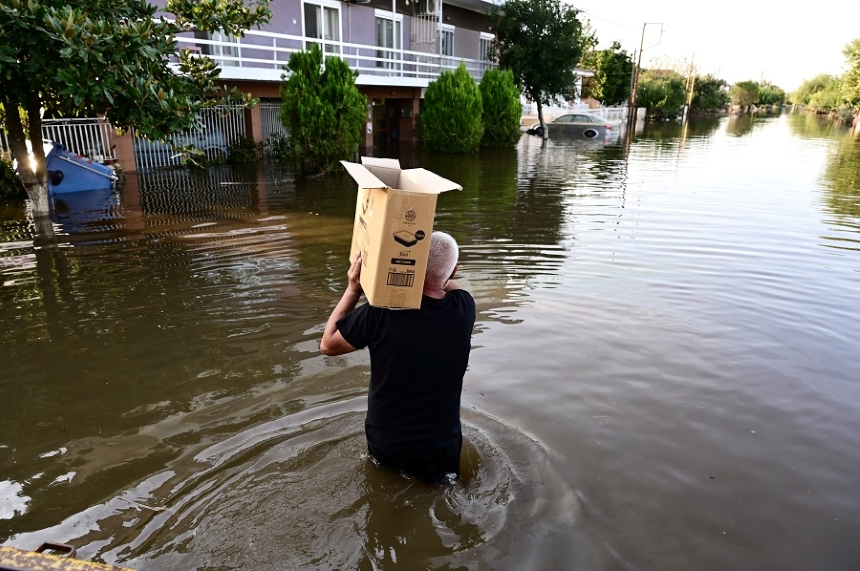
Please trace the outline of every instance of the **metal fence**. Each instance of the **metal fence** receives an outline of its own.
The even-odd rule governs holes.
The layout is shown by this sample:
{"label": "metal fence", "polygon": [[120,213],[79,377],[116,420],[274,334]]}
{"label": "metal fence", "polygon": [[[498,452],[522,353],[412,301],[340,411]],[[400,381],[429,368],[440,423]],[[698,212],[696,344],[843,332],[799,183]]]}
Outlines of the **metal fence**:
{"label": "metal fence", "polygon": [[[182,165],[185,151],[195,149],[205,152],[207,160],[214,161],[228,158],[230,146],[247,134],[245,108],[237,104],[207,108],[201,114],[198,127],[175,133],[164,142],[154,141],[138,136],[134,136],[134,148],[137,167],[142,170]],[[44,120],[42,128],[43,139],[59,142],[72,152],[107,164],[115,160],[114,129],[108,122],[96,118]],[[287,135],[279,119],[280,101],[271,100],[260,103],[263,126],[262,134],[264,141],[276,134]],[[4,126],[0,123],[0,156],[7,160],[12,160],[8,139]]]}
{"label": "metal fence", "polygon": [[163,142],[150,140],[135,134],[134,141],[135,157],[138,169],[143,170],[157,168],[181,166],[188,150],[198,150],[204,152],[208,161],[227,159],[230,146],[246,135],[245,108],[240,105],[225,105],[204,109],[200,116],[199,124],[197,128],[176,132]]}
{"label": "metal fence", "polygon": [[[110,124],[105,121],[94,118],[82,119],[47,119],[42,121],[42,138],[46,140],[55,141],[63,144],[69,151],[102,162],[109,163],[116,159],[114,151],[113,138],[114,130]],[[0,126],[0,153],[6,160],[12,160],[5,127]]]}
{"label": "metal fence", "polygon": [[264,143],[270,139],[274,135],[287,136],[287,131],[280,119],[281,104],[281,100],[261,100],[260,104],[261,124],[261,136]]}

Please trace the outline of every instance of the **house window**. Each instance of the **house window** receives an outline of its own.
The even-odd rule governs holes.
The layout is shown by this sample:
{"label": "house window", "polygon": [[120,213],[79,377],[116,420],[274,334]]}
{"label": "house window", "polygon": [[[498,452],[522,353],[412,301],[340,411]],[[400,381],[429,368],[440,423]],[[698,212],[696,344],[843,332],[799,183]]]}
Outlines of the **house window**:
{"label": "house window", "polygon": [[236,67],[240,66],[240,62],[236,59],[231,59],[241,57],[239,42],[235,36],[222,32],[201,32],[199,31],[194,33],[195,38],[213,41],[218,43],[209,44],[209,43],[200,45],[198,49],[200,53],[207,55],[217,64],[222,67]]}
{"label": "house window", "polygon": [[313,43],[319,43],[323,49],[324,53],[340,54],[340,10],[338,1],[324,1],[318,2],[307,2],[303,3],[304,21],[304,37],[309,38],[315,38],[322,41],[315,42],[311,41],[306,42],[306,49]]}
{"label": "house window", "polygon": [[442,56],[453,57],[454,53],[454,42],[455,30],[454,26],[443,24],[440,30],[440,53]]}
{"label": "house window", "polygon": [[377,49],[377,60],[376,65],[381,68],[399,70],[400,66],[402,43],[402,15],[394,14],[385,11],[375,10],[375,32],[376,46],[383,49]]}
{"label": "house window", "polygon": [[482,32],[480,35],[479,46],[479,56],[478,58],[481,63],[480,67],[483,70],[491,69],[493,66],[494,56],[492,52],[495,35]]}
{"label": "house window", "polygon": [[212,46],[212,57],[221,67],[236,67],[240,66],[240,62],[232,59],[222,59],[224,56],[232,58],[236,58],[240,57],[238,40],[234,35],[221,32],[212,32],[210,38],[214,41],[223,43]]}

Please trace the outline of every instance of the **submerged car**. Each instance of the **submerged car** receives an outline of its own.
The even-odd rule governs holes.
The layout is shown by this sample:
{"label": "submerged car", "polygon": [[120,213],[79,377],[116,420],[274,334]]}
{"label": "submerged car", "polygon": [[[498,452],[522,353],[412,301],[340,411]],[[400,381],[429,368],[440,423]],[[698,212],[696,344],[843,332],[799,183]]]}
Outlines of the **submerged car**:
{"label": "submerged car", "polygon": [[[549,132],[554,135],[558,134],[591,140],[598,139],[606,139],[618,134],[620,127],[620,122],[605,119],[597,115],[582,113],[570,113],[559,116],[548,124]],[[527,131],[532,134],[543,135],[542,128],[538,126]]]}
{"label": "submerged car", "polygon": [[135,154],[139,168],[148,168],[181,165],[183,156],[187,154],[189,150],[205,154],[206,159],[210,161],[228,158],[229,153],[225,135],[223,131],[217,126],[210,126],[197,129],[193,129],[177,132],[164,142],[139,138],[135,139]]}

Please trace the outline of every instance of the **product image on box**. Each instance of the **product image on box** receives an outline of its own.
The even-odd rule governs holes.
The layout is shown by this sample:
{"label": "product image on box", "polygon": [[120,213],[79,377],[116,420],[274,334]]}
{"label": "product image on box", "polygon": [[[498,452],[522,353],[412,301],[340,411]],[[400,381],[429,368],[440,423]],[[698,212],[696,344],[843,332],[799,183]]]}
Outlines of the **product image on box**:
{"label": "product image on box", "polygon": [[425,237],[425,233],[420,230],[413,234],[407,231],[403,230],[393,233],[394,240],[406,247],[410,247],[414,245]]}

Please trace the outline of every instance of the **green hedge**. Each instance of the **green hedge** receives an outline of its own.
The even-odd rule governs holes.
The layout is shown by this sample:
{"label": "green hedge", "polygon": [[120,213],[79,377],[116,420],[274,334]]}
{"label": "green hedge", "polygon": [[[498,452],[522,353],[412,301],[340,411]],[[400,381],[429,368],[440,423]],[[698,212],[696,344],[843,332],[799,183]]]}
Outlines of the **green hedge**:
{"label": "green hedge", "polygon": [[520,102],[520,91],[515,85],[513,75],[510,70],[503,70],[493,69],[486,71],[480,84],[480,91],[482,99],[484,132],[481,142],[481,147],[507,148],[515,146],[522,134],[520,126],[522,111],[522,106]]}
{"label": "green hedge", "polygon": [[430,150],[451,153],[473,153],[478,151],[484,131],[482,116],[482,108],[481,93],[476,83],[462,63],[456,71],[444,71],[438,79],[430,83],[425,93],[424,108],[421,117],[421,127],[424,143]]}
{"label": "green hedge", "polygon": [[288,161],[299,174],[321,174],[334,169],[342,159],[352,160],[357,152],[365,122],[367,100],[359,91],[355,84],[356,73],[340,57],[328,56],[324,61],[319,45],[313,44],[310,50],[292,53],[280,89],[282,99],[281,120],[289,131],[287,154]]}

